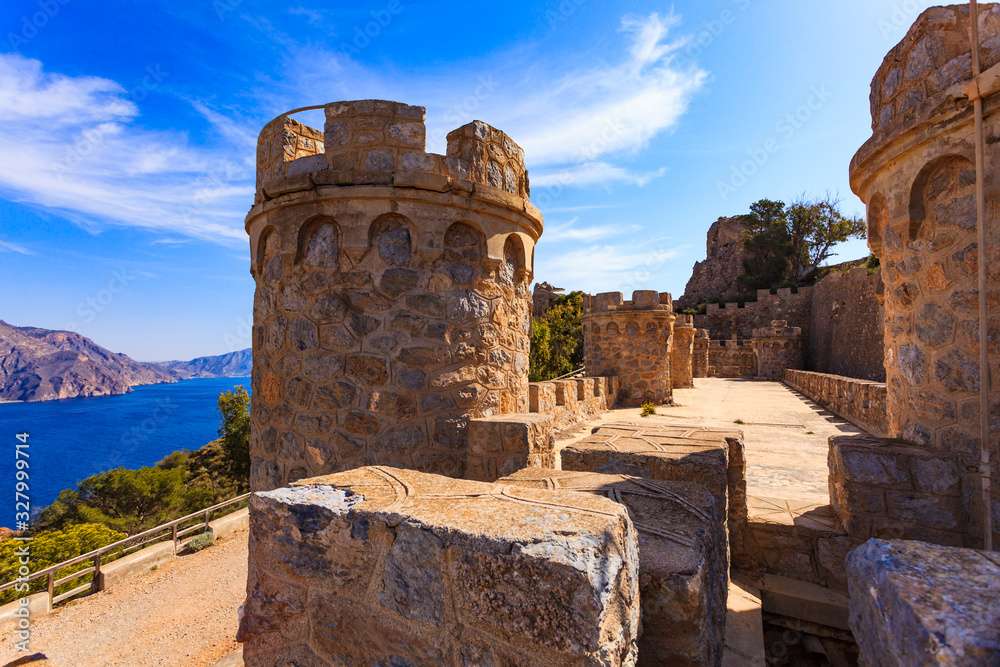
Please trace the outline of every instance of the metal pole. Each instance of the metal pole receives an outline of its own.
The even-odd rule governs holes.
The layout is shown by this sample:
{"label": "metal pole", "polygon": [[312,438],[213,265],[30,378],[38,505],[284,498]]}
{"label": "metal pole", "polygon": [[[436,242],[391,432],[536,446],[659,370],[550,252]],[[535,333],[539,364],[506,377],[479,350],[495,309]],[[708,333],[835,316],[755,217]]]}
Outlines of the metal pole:
{"label": "metal pole", "polygon": [[970,33],[972,44],[971,53],[975,96],[973,101],[975,120],[976,193],[977,199],[979,315],[980,369],[981,454],[980,469],[982,488],[984,535],[984,549],[992,552],[992,529],[990,439],[989,398],[990,381],[988,351],[987,274],[984,171],[985,167],[983,124],[983,105],[979,87],[980,67],[979,51],[978,10],[977,0],[970,0]]}

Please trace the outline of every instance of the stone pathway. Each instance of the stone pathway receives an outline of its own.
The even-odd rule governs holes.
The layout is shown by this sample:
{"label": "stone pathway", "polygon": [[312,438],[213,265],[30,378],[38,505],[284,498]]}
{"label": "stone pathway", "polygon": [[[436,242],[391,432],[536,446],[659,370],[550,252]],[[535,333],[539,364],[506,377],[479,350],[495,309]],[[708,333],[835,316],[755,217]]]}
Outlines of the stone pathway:
{"label": "stone pathway", "polygon": [[829,504],[827,455],[829,436],[863,433],[860,429],[830,413],[781,382],[749,379],[697,378],[693,389],[674,390],[675,407],[659,408],[657,415],[641,418],[639,409],[616,409],[603,414],[575,433],[582,437],[598,424],[617,422],[670,425],[685,424],[743,430],[747,455],[747,495],[760,499],[762,510],[771,502],[791,501],[788,511],[797,516],[804,512],[803,508]]}

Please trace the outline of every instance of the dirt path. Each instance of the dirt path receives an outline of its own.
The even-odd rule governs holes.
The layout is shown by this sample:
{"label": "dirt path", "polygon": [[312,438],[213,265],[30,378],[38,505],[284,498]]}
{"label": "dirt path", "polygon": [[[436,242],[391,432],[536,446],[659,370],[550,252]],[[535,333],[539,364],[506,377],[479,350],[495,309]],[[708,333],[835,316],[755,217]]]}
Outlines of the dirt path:
{"label": "dirt path", "polygon": [[[158,665],[197,667],[211,665],[238,647],[234,639],[237,627],[237,608],[244,600],[247,569],[247,530],[221,537],[214,545],[199,553],[174,558],[154,570],[128,579],[111,589],[67,605],[48,616],[36,619],[32,625],[31,651],[45,653],[53,665],[60,667],[120,666],[131,667]],[[8,631],[0,643],[0,664],[24,656],[15,649]]]}

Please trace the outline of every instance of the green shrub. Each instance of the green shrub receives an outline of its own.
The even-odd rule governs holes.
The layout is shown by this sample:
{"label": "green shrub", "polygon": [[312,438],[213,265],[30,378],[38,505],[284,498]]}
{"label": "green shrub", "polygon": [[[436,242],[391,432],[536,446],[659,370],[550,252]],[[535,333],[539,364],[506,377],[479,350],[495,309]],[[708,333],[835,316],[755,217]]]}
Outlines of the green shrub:
{"label": "green shrub", "polygon": [[642,404],[641,409],[642,409],[641,416],[644,417],[651,415],[656,415],[656,410],[654,404],[650,402]]}
{"label": "green shrub", "polygon": [[198,535],[189,541],[187,545],[191,551],[196,552],[200,551],[214,544],[216,538],[213,532],[205,532]]}

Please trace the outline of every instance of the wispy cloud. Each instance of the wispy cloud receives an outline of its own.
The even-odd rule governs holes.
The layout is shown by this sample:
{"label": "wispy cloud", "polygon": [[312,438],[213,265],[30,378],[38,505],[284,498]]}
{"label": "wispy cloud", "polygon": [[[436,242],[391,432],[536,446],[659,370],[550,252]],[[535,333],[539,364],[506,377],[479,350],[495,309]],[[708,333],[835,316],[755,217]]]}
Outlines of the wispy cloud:
{"label": "wispy cloud", "polygon": [[664,264],[680,256],[683,249],[676,246],[668,239],[655,239],[641,244],[616,245],[604,244],[593,244],[570,251],[559,251],[553,244],[544,249],[540,245],[536,262],[536,276],[554,283],[572,285],[574,289],[580,289],[590,292],[616,291],[629,292],[634,289],[657,288],[650,283],[655,275],[662,271]]}
{"label": "wispy cloud", "polygon": [[23,246],[10,242],[0,240],[0,252],[13,252],[25,255],[34,255],[35,253]]}
{"label": "wispy cloud", "polygon": [[593,242],[600,239],[612,237],[641,230],[641,226],[633,224],[620,224],[577,226],[579,218],[574,218],[564,223],[546,223],[544,234],[546,242],[572,241]]}

